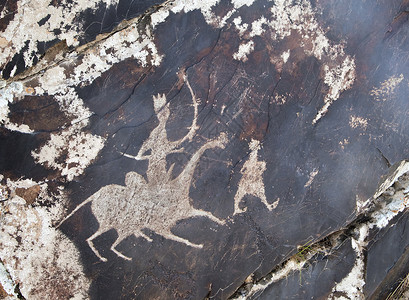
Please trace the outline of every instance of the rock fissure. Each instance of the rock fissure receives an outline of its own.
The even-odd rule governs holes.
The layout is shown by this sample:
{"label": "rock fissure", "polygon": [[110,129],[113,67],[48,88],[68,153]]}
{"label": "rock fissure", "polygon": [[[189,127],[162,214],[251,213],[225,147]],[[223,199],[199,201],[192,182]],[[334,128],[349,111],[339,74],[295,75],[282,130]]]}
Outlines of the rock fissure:
{"label": "rock fissure", "polygon": [[[253,299],[253,297],[278,281],[282,280],[294,272],[301,272],[306,265],[313,263],[316,256],[322,254],[326,257],[335,255],[336,251],[349,239],[356,252],[356,262],[350,273],[342,281],[337,283],[328,299],[340,299],[335,296],[336,293],[344,293],[350,299],[361,299],[365,298],[363,291],[365,283],[366,263],[366,249],[368,242],[367,238],[371,229],[376,228],[379,230],[386,226],[391,220],[405,210],[409,205],[409,161],[404,160],[392,166],[389,175],[383,180],[374,196],[376,196],[366,207],[353,221],[342,229],[331,234],[318,241],[314,242],[310,240],[305,244],[298,247],[295,254],[279,265],[266,275],[261,278],[247,280],[229,299]],[[396,191],[393,187],[393,193],[390,193],[389,188],[398,185]]]}
{"label": "rock fissure", "polygon": [[[388,289],[392,280],[408,274],[409,249],[406,234],[409,165],[404,161],[394,166],[373,195],[377,180],[391,164],[408,156],[407,96],[409,87],[405,32],[406,14],[401,14],[407,0],[379,0],[367,5],[361,1],[259,0],[147,1],[103,0],[17,0],[12,16],[2,11],[0,21],[0,56],[5,80],[0,80],[0,251],[1,260],[25,298],[41,299],[138,298],[203,298],[226,299],[236,291],[234,297],[252,299],[374,298],[377,290]],[[392,31],[384,35],[388,23]]]}

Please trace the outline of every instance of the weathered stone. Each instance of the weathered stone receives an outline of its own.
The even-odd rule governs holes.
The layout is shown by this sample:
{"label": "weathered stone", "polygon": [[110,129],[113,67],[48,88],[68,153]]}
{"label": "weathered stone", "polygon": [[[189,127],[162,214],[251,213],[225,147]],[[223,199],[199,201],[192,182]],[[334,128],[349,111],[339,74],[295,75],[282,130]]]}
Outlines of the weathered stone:
{"label": "weathered stone", "polygon": [[29,188],[16,188],[15,192],[16,194],[17,195],[25,200],[28,205],[33,204],[36,200],[40,192],[41,188],[39,185],[36,185]]}
{"label": "weathered stone", "polygon": [[[37,1],[18,0],[15,8],[3,4],[0,26],[0,64],[4,83],[0,90],[0,181],[2,190],[1,219],[0,259],[26,299],[83,299],[145,299],[152,298],[177,299],[227,298],[233,295],[266,298],[373,297],[407,271],[395,263],[406,259],[406,239],[398,240],[407,203],[405,174],[408,170],[409,135],[408,110],[409,69],[405,53],[407,46],[407,0],[364,1],[284,0],[230,1],[126,1],[122,0],[48,1],[46,8]],[[382,243],[399,244],[398,249],[384,247]],[[344,243],[339,245],[333,237],[341,235]],[[287,268],[286,279],[278,277]],[[329,246],[322,242],[333,238]],[[264,287],[256,291],[250,285]]]}

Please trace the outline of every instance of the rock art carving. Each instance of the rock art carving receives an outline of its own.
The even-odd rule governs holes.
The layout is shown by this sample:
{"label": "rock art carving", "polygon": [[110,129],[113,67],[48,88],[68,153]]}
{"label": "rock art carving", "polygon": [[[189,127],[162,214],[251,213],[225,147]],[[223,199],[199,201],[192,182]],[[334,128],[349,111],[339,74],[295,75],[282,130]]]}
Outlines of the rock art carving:
{"label": "rock art carving", "polygon": [[[271,34],[271,39],[280,41],[292,35],[292,39],[298,39],[300,48],[304,51],[305,55],[313,56],[322,63],[323,81],[328,86],[328,91],[324,99],[324,104],[318,111],[312,122],[314,126],[327,112],[332,103],[338,99],[342,92],[351,88],[355,80],[355,58],[348,55],[345,52],[343,43],[336,44],[327,37],[325,31],[320,25],[316,18],[316,13],[309,1],[295,1],[277,0],[265,15],[249,24],[242,23],[241,17],[237,17],[233,22],[238,32],[242,38],[242,42],[239,47],[236,53],[233,54],[233,58],[245,62],[248,60],[248,55],[254,50],[255,46],[253,40],[256,37]],[[272,63],[276,64],[277,69],[281,69],[283,64],[287,62],[291,55],[290,49],[280,54],[279,59],[271,57]]]}
{"label": "rock art carving", "polygon": [[256,140],[252,140],[249,144],[250,152],[248,160],[244,164],[241,170],[242,176],[239,183],[237,192],[234,198],[235,199],[234,208],[234,215],[244,212],[246,210],[239,207],[240,201],[247,195],[253,195],[261,199],[262,203],[271,211],[275,205],[268,204],[265,193],[265,188],[263,180],[263,174],[266,169],[266,162],[258,160],[258,152],[260,148],[260,142]]}
{"label": "rock art carving", "polygon": [[118,236],[110,249],[120,257],[131,261],[131,259],[115,249],[118,244],[128,236],[133,235],[152,241],[143,231],[145,229],[152,230],[168,239],[183,243],[191,247],[202,248],[203,244],[197,244],[172,233],[171,229],[180,220],[201,216],[206,217],[218,224],[224,224],[224,221],[216,217],[209,212],[194,208],[189,197],[189,192],[195,169],[201,157],[206,150],[216,148],[223,148],[227,141],[226,133],[221,133],[217,138],[206,141],[192,156],[183,171],[176,178],[172,178],[173,165],[166,170],[166,156],[171,153],[181,152],[184,148],[179,148],[182,142],[192,139],[197,129],[196,123],[198,111],[198,102],[186,77],[184,78],[192,96],[194,109],[194,118],[188,134],[180,140],[174,141],[169,141],[166,132],[165,126],[170,114],[169,106],[164,95],[153,96],[155,111],[159,120],[159,124],[151,133],[148,139],[144,142],[136,156],[124,154],[125,157],[138,160],[149,160],[149,165],[146,174],[147,180],[138,173],[130,172],[126,174],[125,186],[111,184],[102,188],[75,208],[60,224],[69,218],[85,205],[91,202],[91,209],[99,224],[98,230],[86,240],[97,257],[103,261],[107,261],[94,246],[92,241],[101,234],[111,229],[116,229]]}
{"label": "rock art carving", "polygon": [[398,88],[404,78],[403,74],[400,74],[400,76],[392,76],[388,79],[382,82],[379,86],[375,87],[371,90],[369,94],[377,101],[386,101],[392,98],[395,92],[396,88]]}

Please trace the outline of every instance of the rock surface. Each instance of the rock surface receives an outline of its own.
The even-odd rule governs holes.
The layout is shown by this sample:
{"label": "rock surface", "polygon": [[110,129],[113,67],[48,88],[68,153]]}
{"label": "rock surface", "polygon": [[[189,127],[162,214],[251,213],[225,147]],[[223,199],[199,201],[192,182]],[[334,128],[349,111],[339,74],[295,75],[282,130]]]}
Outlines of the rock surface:
{"label": "rock surface", "polygon": [[8,299],[225,299],[382,299],[390,296],[409,272],[407,221],[409,156],[409,82],[407,26],[409,3],[405,0],[337,1],[315,0],[251,0],[163,1],[87,0],[19,0],[0,3],[0,69],[0,184],[1,226],[0,251],[0,297]]}

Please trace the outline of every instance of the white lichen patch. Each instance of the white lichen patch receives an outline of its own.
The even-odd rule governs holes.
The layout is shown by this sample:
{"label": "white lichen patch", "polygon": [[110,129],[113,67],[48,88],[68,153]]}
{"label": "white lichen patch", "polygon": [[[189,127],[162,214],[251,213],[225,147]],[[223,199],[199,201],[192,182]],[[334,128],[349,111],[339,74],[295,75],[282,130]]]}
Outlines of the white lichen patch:
{"label": "white lichen patch", "polygon": [[400,85],[404,78],[403,74],[398,75],[400,76],[392,76],[388,79],[381,83],[379,87],[375,87],[370,91],[370,95],[377,101],[386,101],[392,98],[395,92],[396,88]]}
{"label": "white lichen patch", "polygon": [[[28,48],[24,53],[24,59],[26,67],[32,67],[38,43],[51,41],[56,39],[65,40],[68,46],[77,46],[79,35],[87,28],[83,28],[74,21],[80,13],[88,9],[93,10],[97,9],[102,0],[75,0],[65,8],[61,6],[57,7],[50,5],[51,0],[44,1],[40,0],[27,1],[21,0],[16,14],[0,38],[0,64],[5,64],[28,43]],[[96,51],[96,57],[88,57],[88,60],[98,60],[98,56],[102,55],[101,60],[96,62],[100,65],[111,64],[132,56],[138,59],[144,64],[148,63],[146,59],[149,54],[153,56],[150,63],[157,66],[161,62],[161,57],[158,53],[153,42],[151,29],[155,29],[160,24],[166,21],[171,13],[186,13],[197,10],[201,12],[208,24],[220,28],[226,26],[227,22],[240,7],[252,5],[254,1],[232,0],[233,8],[221,17],[214,14],[213,9],[221,0],[192,1],[178,0],[168,2],[151,14],[151,21],[144,35],[137,34],[136,26],[122,28],[119,34],[114,34],[108,43],[114,46],[117,53],[112,53],[107,59],[100,51]],[[108,7],[117,5],[120,0],[106,0],[102,2]],[[41,27],[38,21],[49,18]],[[57,28],[61,33],[54,33]],[[86,77],[86,71],[82,74]],[[97,74],[91,74],[91,78]]]}
{"label": "white lichen patch", "polygon": [[[198,1],[187,2],[182,0],[167,3],[151,15],[151,24],[147,25],[143,33],[137,28],[136,24],[132,24],[108,36],[103,40],[95,44],[92,49],[84,53],[81,63],[74,68],[74,72],[65,78],[60,65],[46,71],[40,78],[41,88],[35,88],[37,94],[42,94],[42,89],[49,94],[58,94],[58,87],[64,85],[73,86],[89,84],[114,64],[131,57],[137,59],[142,66],[152,65],[157,67],[161,62],[162,58],[157,49],[154,42],[154,30],[157,25],[165,22],[171,12],[176,13],[200,10],[208,23],[219,28],[224,27],[237,10],[244,5],[251,5],[254,1],[233,1],[233,9],[221,16],[215,16],[213,9],[219,2],[218,0]],[[299,42],[307,54],[316,56],[319,60],[330,57],[333,62],[344,57],[344,63],[339,66],[330,64],[325,66],[325,82],[330,88],[325,100],[324,108],[320,109],[313,123],[317,122],[326,112],[331,103],[337,99],[342,91],[349,88],[353,84],[355,66],[352,58],[344,54],[343,46],[333,44],[325,35],[324,31],[315,19],[315,14],[308,1],[303,1],[292,3],[280,0],[271,7],[271,15],[261,17],[253,22],[249,28],[248,24],[242,24],[240,17],[234,18],[233,22],[241,35],[248,31],[248,36],[253,37],[266,34],[267,28],[275,40],[291,35],[291,31],[296,31],[304,38]],[[254,40],[248,40],[243,42],[232,56],[237,60],[248,61],[248,55],[254,50]],[[87,0],[73,13],[77,13],[83,9],[96,6],[96,1]],[[287,61],[290,53],[286,50],[281,56],[282,64]],[[50,24],[56,21],[50,19]],[[76,57],[74,52],[70,57]]]}
{"label": "white lichen patch", "polygon": [[355,63],[354,59],[349,56],[347,56],[341,65],[332,68],[327,65],[324,65],[324,73],[325,71],[324,83],[329,87],[329,91],[324,99],[324,105],[318,112],[316,116],[313,121],[313,125],[321,118],[326,114],[330,106],[333,102],[337,100],[342,92],[351,88],[355,80]]}
{"label": "white lichen patch", "polygon": [[8,103],[12,102],[14,98],[15,97],[19,97],[22,95],[23,91],[23,85],[19,82],[13,82],[12,84],[6,85],[0,89],[0,108],[2,108],[2,109],[8,105]]}
{"label": "white lichen patch", "polygon": [[162,55],[159,54],[154,41],[154,37],[148,27],[142,34],[138,29],[136,24],[133,24],[128,27],[110,36],[102,42],[98,44],[90,51],[86,53],[80,65],[76,66],[74,73],[69,77],[69,85],[75,85],[80,83],[83,85],[88,84],[97,78],[104,72],[108,70],[114,64],[122,61],[128,58],[135,58],[143,67],[148,66],[159,66],[162,60]]}
{"label": "white lichen patch", "polygon": [[[187,13],[191,11],[200,10],[206,21],[209,24],[216,27],[221,28],[225,26],[227,21],[233,14],[239,8],[249,2],[243,3],[246,1],[236,1],[233,9],[229,11],[223,16],[218,16],[213,12],[213,8],[221,1],[219,0],[195,0],[191,1],[181,0],[177,0],[171,4],[171,11],[174,13],[184,12]],[[249,1],[253,2],[254,0]]]}
{"label": "white lichen patch", "polygon": [[[97,155],[104,145],[104,139],[101,137],[93,135],[89,133],[73,131],[71,126],[71,128],[60,133],[51,135],[50,140],[41,148],[39,152],[32,152],[32,155],[39,164],[45,164],[47,167],[60,170],[62,176],[66,176],[69,181],[73,180],[77,176],[83,173],[84,170]],[[65,155],[67,156],[62,162],[60,158]]]}
{"label": "white lichen patch", "polygon": [[357,239],[351,237],[351,243],[356,255],[355,263],[352,269],[349,274],[338,283],[334,287],[331,294],[328,299],[346,299],[342,296],[334,296],[334,293],[338,292],[343,293],[347,295],[347,299],[364,299],[363,288],[365,284],[365,256],[364,251],[367,244],[366,238],[367,238],[369,231],[367,226],[364,225],[359,228],[359,235]]}
{"label": "white lichen patch", "polygon": [[[97,156],[99,152],[104,146],[105,139],[101,137],[83,131],[83,129],[88,123],[88,119],[92,114],[86,107],[73,88],[69,88],[64,85],[58,86],[58,80],[51,82],[45,81],[41,84],[47,93],[55,93],[55,99],[64,113],[72,119],[71,126],[56,133],[52,133],[49,140],[40,149],[30,152],[37,163],[42,164],[47,167],[61,171],[61,175],[66,177],[70,181],[83,173],[85,169]],[[49,70],[57,69],[56,73],[62,76],[58,67]]]}
{"label": "white lichen patch", "polygon": [[[310,37],[313,37],[322,32],[322,31],[315,19],[314,13],[309,2],[305,1],[297,1],[297,2],[278,0],[280,1],[275,1],[274,5],[270,8],[270,15],[261,16],[261,17],[253,22],[252,25],[251,37],[262,35],[265,31],[266,28],[270,28],[269,33],[271,33],[273,40],[281,40],[291,35],[293,30],[303,34],[306,40]],[[315,54],[319,55],[322,53],[317,53]],[[301,44],[301,46],[306,46]]]}
{"label": "white lichen patch", "polygon": [[[46,183],[36,183],[31,180],[15,181],[7,180],[7,188],[11,190],[11,197],[6,201],[0,202],[0,257],[14,283],[19,283],[19,287],[22,294],[26,299],[88,299],[87,291],[91,282],[83,274],[83,270],[79,260],[79,254],[74,245],[63,235],[52,227],[52,222],[59,218],[62,211],[55,206],[50,208],[27,205],[26,201],[15,194],[16,187],[29,187],[34,184],[42,187],[39,198],[47,199],[46,188]],[[54,198],[49,201],[56,202]]]}
{"label": "white lichen patch", "polygon": [[245,23],[242,23],[242,20],[240,16],[239,16],[234,19],[233,20],[233,24],[234,24],[236,29],[238,30],[240,35],[243,35],[247,30],[249,25]]}
{"label": "white lichen patch", "polygon": [[261,36],[265,31],[264,27],[262,26],[267,24],[267,20],[265,17],[261,17],[260,19],[253,21],[251,26],[250,37]]}
{"label": "white lichen patch", "polygon": [[[153,15],[153,20],[152,24],[154,28],[159,24],[165,22],[168,16],[169,16],[169,12],[178,13],[182,12],[187,13],[193,11],[199,10],[202,14],[205,20],[208,24],[213,26],[217,28],[221,28],[227,25],[232,16],[236,13],[238,9],[244,6],[251,6],[256,0],[231,0],[232,5],[233,3],[233,8],[220,17],[214,13],[214,8],[222,1],[218,0],[195,0],[191,1],[181,0],[177,0],[175,1],[171,1],[167,3],[156,12]],[[235,26],[240,26],[241,22],[241,16],[235,18],[234,24],[238,24]],[[243,28],[247,28],[249,24],[243,24]]]}
{"label": "white lichen patch", "polygon": [[29,188],[38,185],[43,186],[43,190],[44,188],[45,190],[47,185],[44,183],[40,183],[36,182],[31,179],[21,179],[17,181],[13,181],[9,179],[7,179],[7,187],[11,189],[11,194],[9,194],[13,197],[16,195],[12,193],[14,192],[13,191],[18,188]]}
{"label": "white lichen patch", "polygon": [[15,296],[15,300],[17,297],[17,293],[15,293],[15,290],[16,284],[12,279],[9,273],[3,263],[0,260],[0,283],[1,287],[8,295],[9,296],[14,296],[13,299]]}
{"label": "white lichen patch", "polygon": [[[45,93],[52,95],[61,95],[63,98],[65,94],[70,92],[70,87],[87,85],[91,83],[103,73],[109,70],[115,64],[130,58],[136,59],[142,67],[151,66],[159,66],[163,56],[159,54],[154,42],[154,38],[148,24],[145,31],[141,33],[136,24],[134,23],[127,27],[106,37],[106,38],[94,44],[91,48],[84,50],[80,47],[77,51],[70,54],[63,64],[57,65],[50,68],[43,74],[38,76],[40,84],[35,90],[37,95],[41,95]],[[66,77],[65,66],[74,68]],[[77,55],[83,55],[82,59],[77,62]],[[140,19],[135,19],[136,22]]]}
{"label": "white lichen patch", "polygon": [[8,85],[4,85],[0,90],[0,124],[5,128],[13,131],[17,131],[25,133],[32,133],[33,131],[27,125],[23,124],[18,124],[12,123],[9,119],[8,115],[9,113],[9,109],[8,105],[14,101],[14,99],[18,99],[25,95],[25,91],[22,82],[13,82]]}
{"label": "white lichen patch", "polygon": [[55,66],[55,67],[48,69],[43,75],[39,77],[39,81],[41,86],[49,95],[53,95],[57,93],[61,88],[64,84],[66,80],[66,77],[64,73],[65,69],[60,66]]}
{"label": "white lichen patch", "polygon": [[59,93],[55,94],[54,97],[59,106],[60,110],[64,112],[67,116],[72,119],[71,123],[74,128],[79,130],[84,127],[88,124],[88,118],[92,116],[92,114],[88,108],[84,104],[83,100],[79,98],[74,88],[66,87],[63,84],[59,89]]}
{"label": "white lichen patch", "polygon": [[332,68],[328,65],[324,65],[324,70],[325,74],[324,81],[330,88],[325,100],[325,102],[334,101],[339,98],[341,92],[351,87],[355,79],[355,64],[354,59],[349,56],[347,56],[341,65]]}
{"label": "white lichen patch", "polygon": [[220,0],[204,0],[202,1],[198,0],[188,1],[182,0],[178,0],[173,3],[171,8],[172,12],[177,13],[184,11],[185,13],[196,10],[200,10],[204,17],[206,21],[210,24],[218,25],[214,22],[216,21],[216,17],[212,10],[214,6],[220,2]]}
{"label": "white lichen patch", "polygon": [[281,55],[282,60],[284,64],[287,62],[290,56],[290,50],[286,50],[288,51],[284,51]]}
{"label": "white lichen patch", "polygon": [[[50,168],[60,170],[62,176],[66,176],[67,180],[73,180],[74,177],[82,174],[85,168],[96,158],[99,151],[103,148],[104,142],[104,138],[83,132],[83,128],[88,124],[88,118],[93,114],[84,105],[83,101],[78,96],[74,88],[69,87],[64,68],[60,66],[54,66],[38,77],[39,85],[35,90],[37,95],[44,94],[53,95],[60,108],[71,120],[71,125],[60,132],[51,134],[48,142],[37,150],[32,151],[32,155],[35,159],[37,163],[43,164]],[[1,90],[0,99],[1,103],[0,110],[1,123],[8,129],[28,133],[33,132],[26,124],[18,125],[11,123],[8,118],[8,103],[22,96],[25,92],[23,84],[18,82],[13,82]],[[70,83],[74,85],[79,84],[81,80],[80,78],[74,79],[71,78]],[[98,69],[95,65],[94,69]]]}
{"label": "white lichen patch", "polygon": [[151,16],[151,25],[154,30],[156,26],[162,23],[166,20],[170,13],[170,11],[165,9],[159,9],[158,11],[154,12]]}
{"label": "white lichen patch", "polygon": [[265,192],[265,188],[263,180],[263,175],[266,169],[266,162],[258,160],[258,152],[260,149],[260,142],[256,140],[251,140],[249,144],[250,153],[249,157],[243,165],[241,172],[242,176],[238,184],[238,189],[235,195],[234,200],[234,215],[244,212],[247,209],[241,209],[239,206],[242,199],[247,195],[251,195],[259,198],[263,204],[267,207],[268,210],[272,210],[275,204],[271,205],[267,202]]}
{"label": "white lichen patch", "polygon": [[107,261],[93,245],[93,239],[112,228],[116,229],[118,236],[116,240],[111,246],[111,250],[123,259],[132,259],[116,250],[116,246],[127,237],[131,235],[142,237],[151,242],[151,238],[144,233],[144,229],[149,229],[166,238],[196,248],[200,248],[204,245],[195,243],[174,234],[171,229],[178,221],[194,217],[206,217],[218,224],[224,224],[224,221],[219,219],[210,213],[193,207],[189,194],[195,169],[201,157],[207,149],[223,148],[227,142],[227,135],[222,133],[216,138],[205,142],[198,150],[194,152],[184,169],[176,178],[172,178],[172,167],[167,169],[166,160],[167,154],[184,151],[180,147],[183,142],[190,140],[197,130],[196,121],[198,114],[196,97],[185,75],[184,80],[190,91],[194,108],[194,115],[191,127],[187,135],[179,140],[175,141],[169,141],[166,131],[166,124],[170,115],[169,104],[167,104],[165,95],[158,95],[153,97],[154,106],[159,122],[158,126],[152,131],[139,150],[136,156],[124,153],[125,157],[138,160],[149,160],[149,165],[146,174],[147,180],[138,173],[130,172],[126,175],[125,186],[112,184],[105,186],[73,210],[60,224],[86,204],[91,202],[91,209],[99,224],[99,228],[87,241],[91,249],[100,260]]}
{"label": "white lichen patch", "polygon": [[251,53],[254,49],[254,42],[252,41],[250,41],[245,44],[241,44],[237,52],[233,54],[233,58],[237,60],[240,60],[244,62],[248,60],[247,55]]}
{"label": "white lichen patch", "polygon": [[[397,166],[396,171],[391,174],[385,180],[380,186],[375,196],[379,195],[382,201],[377,204],[381,206],[374,214],[373,217],[374,218],[373,225],[379,228],[383,228],[387,226],[392,219],[399,213],[403,211],[409,207],[409,162],[403,161]],[[397,181],[401,188],[397,190],[391,195],[387,195],[386,191]]]}
{"label": "white lichen patch", "polygon": [[[24,51],[24,62],[27,68],[32,66],[39,42],[48,42],[57,39],[66,41],[69,46],[74,46],[78,44],[78,34],[84,30],[80,25],[76,25],[75,19],[79,16],[79,14],[87,9],[96,10],[102,1],[100,0],[73,0],[71,4],[64,7],[58,7],[51,5],[51,0],[21,0],[17,2],[17,12],[14,17],[5,30],[1,35],[2,42],[0,46],[0,65],[7,63],[15,54],[19,53],[26,47]],[[109,0],[104,1],[108,6],[120,2],[117,0]],[[43,26],[39,25],[39,21],[49,17]],[[57,29],[61,33],[55,33]]]}
{"label": "white lichen patch", "polygon": [[356,128],[360,128],[364,130],[366,130],[368,125],[368,120],[362,117],[356,116],[350,116],[350,120],[349,123],[350,127],[356,129]]}
{"label": "white lichen patch", "polygon": [[[365,284],[365,261],[364,250],[368,243],[366,239],[369,233],[370,229],[376,227],[380,229],[386,227],[394,217],[409,207],[409,162],[403,161],[395,167],[395,171],[390,174],[379,187],[373,198],[376,199],[378,208],[370,214],[370,221],[360,224],[357,229],[359,234],[357,239],[351,238],[352,246],[356,254],[356,260],[354,266],[349,274],[333,288],[333,293],[329,299],[345,299],[345,298],[333,296],[335,292],[342,292],[346,294],[348,299],[361,299],[365,298],[363,294],[363,288]],[[390,194],[386,191],[397,182],[400,188],[395,193],[395,188]],[[363,205],[357,202],[357,206],[367,208],[366,204]]]}
{"label": "white lichen patch", "polygon": [[232,3],[236,9],[237,9],[245,5],[247,6],[251,6],[255,0],[231,0]]}

